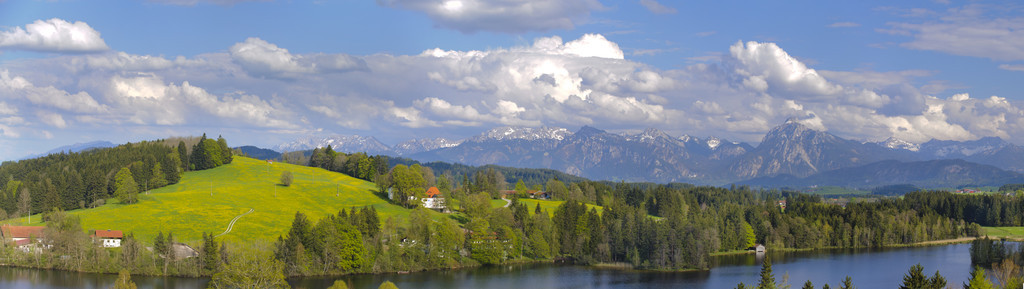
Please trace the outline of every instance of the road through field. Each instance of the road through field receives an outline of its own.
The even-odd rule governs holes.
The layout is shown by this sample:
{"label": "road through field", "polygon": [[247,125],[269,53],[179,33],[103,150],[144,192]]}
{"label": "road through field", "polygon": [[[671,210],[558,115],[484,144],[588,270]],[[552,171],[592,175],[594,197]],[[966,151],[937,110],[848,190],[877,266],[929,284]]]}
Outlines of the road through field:
{"label": "road through field", "polygon": [[248,214],[252,213],[255,209],[251,209],[247,212],[242,214],[235,217],[229,222],[228,226],[224,232],[220,234],[215,236],[215,237],[219,237],[226,234],[230,233],[234,225],[238,219]]}

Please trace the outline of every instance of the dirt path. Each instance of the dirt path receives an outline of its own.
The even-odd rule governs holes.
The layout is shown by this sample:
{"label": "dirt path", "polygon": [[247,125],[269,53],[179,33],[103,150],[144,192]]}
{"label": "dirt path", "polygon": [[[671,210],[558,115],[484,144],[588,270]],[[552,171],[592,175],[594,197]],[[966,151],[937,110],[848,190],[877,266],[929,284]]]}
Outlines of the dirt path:
{"label": "dirt path", "polygon": [[215,237],[219,237],[226,234],[230,233],[233,228],[233,226],[237,221],[240,218],[248,214],[252,213],[255,209],[251,209],[247,212],[237,216],[230,221],[228,225],[228,226],[224,232],[215,236]]}
{"label": "dirt path", "polygon": [[964,243],[972,241],[978,238],[976,237],[961,237],[963,238],[951,239],[935,240],[931,241],[919,242],[911,245],[934,245],[947,244]]}
{"label": "dirt path", "polygon": [[507,202],[506,203],[503,207],[507,207],[506,208],[510,206],[511,204],[511,200],[503,198],[501,199]]}

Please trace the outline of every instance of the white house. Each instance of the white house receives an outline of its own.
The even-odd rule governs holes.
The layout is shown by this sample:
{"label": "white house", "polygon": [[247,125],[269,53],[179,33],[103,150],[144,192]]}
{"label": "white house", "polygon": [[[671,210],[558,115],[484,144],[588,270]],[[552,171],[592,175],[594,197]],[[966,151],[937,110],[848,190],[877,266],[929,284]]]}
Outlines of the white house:
{"label": "white house", "polygon": [[119,230],[96,230],[93,236],[94,240],[98,242],[104,247],[110,248],[111,247],[120,247],[123,236],[123,232]]}

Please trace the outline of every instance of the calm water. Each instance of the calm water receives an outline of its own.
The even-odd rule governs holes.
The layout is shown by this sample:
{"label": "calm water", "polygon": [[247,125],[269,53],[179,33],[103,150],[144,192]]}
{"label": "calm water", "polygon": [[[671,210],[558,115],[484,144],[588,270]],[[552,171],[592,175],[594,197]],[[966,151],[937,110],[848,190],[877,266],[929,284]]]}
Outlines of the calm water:
{"label": "calm water", "polygon": [[[573,266],[542,264],[490,267],[462,270],[425,272],[406,274],[344,276],[338,278],[347,282],[350,288],[375,288],[386,279],[404,289],[417,288],[478,288],[501,289],[592,288],[733,288],[739,282],[756,285],[760,268],[760,259],[752,255],[735,255],[715,258],[715,267],[709,272],[666,273],[662,272],[629,272]],[[836,289],[844,276],[851,275],[857,288],[896,288],[902,281],[902,277],[913,264],[921,263],[930,277],[938,269],[952,287],[959,287],[969,276],[969,244],[927,247],[875,250],[827,250],[808,252],[771,253],[776,280],[781,281],[784,274],[788,273],[793,288],[800,288],[806,280],[811,280],[818,289],[826,282]],[[72,273],[68,272],[0,267],[0,288],[10,289],[33,288],[53,289],[58,288],[109,288],[117,275]],[[157,288],[205,288],[208,279],[182,278],[132,277],[140,289]],[[303,278],[289,280],[293,288],[320,289],[332,285],[335,278]]]}

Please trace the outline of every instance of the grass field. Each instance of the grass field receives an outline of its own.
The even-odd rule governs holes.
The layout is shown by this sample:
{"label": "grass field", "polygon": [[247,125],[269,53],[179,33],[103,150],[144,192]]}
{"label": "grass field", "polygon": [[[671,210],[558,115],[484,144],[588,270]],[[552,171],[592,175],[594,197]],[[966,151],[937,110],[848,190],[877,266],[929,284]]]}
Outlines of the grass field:
{"label": "grass field", "polygon": [[[553,216],[555,209],[565,201],[543,200],[523,198],[519,198],[519,202],[526,204],[529,212],[532,213],[538,203],[542,209],[548,212],[549,216]],[[603,213],[603,207],[590,204],[586,204],[588,210],[595,208],[599,214]]]}
{"label": "grass field", "polygon": [[1022,239],[1024,239],[1024,227],[983,227],[984,233],[990,237],[995,238]]}
{"label": "grass field", "polygon": [[[185,242],[199,240],[203,232],[218,234],[224,232],[231,219],[252,209],[252,213],[240,218],[235,224],[231,232],[217,239],[231,242],[255,240],[271,241],[286,233],[292,222],[296,211],[301,211],[314,221],[328,214],[335,214],[343,208],[374,206],[380,215],[382,221],[391,216],[401,219],[407,218],[409,210],[391,204],[373,194],[375,184],[321,169],[275,162],[271,164],[260,160],[236,156],[231,164],[208,170],[187,173],[179,184],[156,189],[139,195],[140,202],[132,205],[110,204],[95,209],[77,210],[69,212],[81,217],[83,229],[111,229],[134,233],[136,237],[148,242],[160,231],[173,233],[176,239]],[[290,187],[279,186],[280,176],[286,169],[294,173],[294,181]]]}

